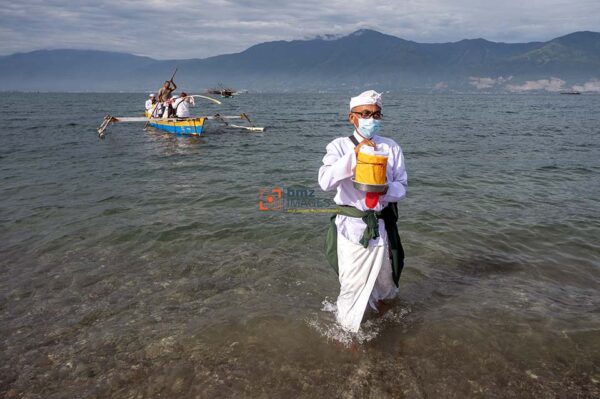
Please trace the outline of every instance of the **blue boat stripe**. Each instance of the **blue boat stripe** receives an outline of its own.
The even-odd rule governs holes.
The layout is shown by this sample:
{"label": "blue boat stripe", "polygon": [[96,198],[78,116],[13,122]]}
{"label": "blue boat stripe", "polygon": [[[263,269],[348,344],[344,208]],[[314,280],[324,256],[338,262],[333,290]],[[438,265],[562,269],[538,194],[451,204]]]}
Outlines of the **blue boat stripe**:
{"label": "blue boat stripe", "polygon": [[195,121],[192,125],[184,126],[180,126],[171,124],[163,123],[149,123],[149,125],[160,130],[165,131],[169,133],[181,135],[200,135],[203,131],[204,125]]}

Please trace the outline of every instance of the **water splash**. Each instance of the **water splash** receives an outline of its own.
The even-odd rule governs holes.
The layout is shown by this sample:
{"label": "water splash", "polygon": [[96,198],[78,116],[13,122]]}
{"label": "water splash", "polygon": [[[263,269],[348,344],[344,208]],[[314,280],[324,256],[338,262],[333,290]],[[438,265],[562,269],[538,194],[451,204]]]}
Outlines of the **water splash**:
{"label": "water splash", "polygon": [[305,321],[309,326],[313,328],[322,336],[331,341],[340,343],[348,348],[355,344],[361,345],[371,341],[376,338],[387,325],[392,324],[399,324],[411,311],[410,306],[406,307],[396,307],[388,311],[381,316],[377,315],[369,319],[362,323],[359,331],[355,333],[345,329],[336,321],[337,311],[337,307],[335,303],[326,298],[322,303],[321,311],[327,314],[323,317],[319,317],[318,313],[314,318]]}

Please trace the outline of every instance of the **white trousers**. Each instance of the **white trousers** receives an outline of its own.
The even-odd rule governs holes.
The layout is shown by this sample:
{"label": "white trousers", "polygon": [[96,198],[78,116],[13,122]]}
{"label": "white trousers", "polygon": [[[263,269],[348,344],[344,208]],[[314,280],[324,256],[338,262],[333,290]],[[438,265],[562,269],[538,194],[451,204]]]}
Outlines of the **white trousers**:
{"label": "white trousers", "polygon": [[337,301],[337,319],[341,326],[352,332],[358,331],[368,303],[375,309],[377,301],[394,298],[397,294],[397,289],[394,283],[390,262],[387,243],[382,246],[370,246],[365,248],[360,244],[352,242],[338,233],[337,240],[337,245],[340,291]]}

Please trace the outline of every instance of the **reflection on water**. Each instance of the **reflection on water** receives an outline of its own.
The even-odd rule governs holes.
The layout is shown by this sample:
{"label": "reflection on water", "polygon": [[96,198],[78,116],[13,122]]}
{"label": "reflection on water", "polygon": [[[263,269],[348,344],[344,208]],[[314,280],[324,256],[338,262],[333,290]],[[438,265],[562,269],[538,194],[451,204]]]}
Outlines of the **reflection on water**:
{"label": "reflection on water", "polygon": [[[145,96],[132,94],[6,94],[14,108],[3,110],[0,144],[0,397],[224,397],[600,397],[599,245],[598,116],[600,96],[506,95],[440,95],[392,93],[385,97],[385,132],[403,146],[409,171],[409,197],[402,203],[399,227],[407,254],[400,295],[391,310],[380,317],[371,313],[356,337],[342,332],[333,321],[338,284],[321,253],[328,216],[324,214],[293,214],[258,210],[259,189],[299,185],[314,188],[318,198],[329,199],[331,194],[319,192],[315,177],[326,145],[334,136],[348,134],[344,121],[348,95],[245,95],[231,99],[221,108],[206,103],[201,109],[208,114],[245,111],[270,129],[264,134],[210,127],[202,138],[177,137],[135,125],[113,125],[103,142],[93,134],[104,114],[135,115]],[[58,112],[68,98],[75,119]]]}

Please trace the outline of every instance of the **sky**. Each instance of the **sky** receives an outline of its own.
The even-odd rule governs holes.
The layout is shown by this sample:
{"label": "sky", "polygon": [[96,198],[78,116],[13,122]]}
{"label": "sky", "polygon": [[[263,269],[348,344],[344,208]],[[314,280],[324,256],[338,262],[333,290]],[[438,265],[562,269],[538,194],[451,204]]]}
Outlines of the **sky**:
{"label": "sky", "polygon": [[220,54],[239,52],[255,44],[267,41],[305,39],[323,35],[346,35],[364,27],[418,42],[444,42],[478,38],[507,42],[545,41],[571,32],[585,30],[600,31],[600,0],[396,0],[328,0],[247,0],[239,1],[217,0],[171,0],[167,1],[147,0],[20,0],[16,1],[0,0],[0,55],[43,49],[71,48],[126,52],[161,59],[203,58]]}

